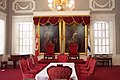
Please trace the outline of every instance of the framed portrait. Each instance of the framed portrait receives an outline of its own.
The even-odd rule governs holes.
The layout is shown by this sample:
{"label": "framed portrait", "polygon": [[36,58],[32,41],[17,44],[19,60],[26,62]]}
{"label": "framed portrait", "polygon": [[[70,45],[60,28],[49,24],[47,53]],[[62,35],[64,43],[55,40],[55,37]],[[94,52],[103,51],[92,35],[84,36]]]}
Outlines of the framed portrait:
{"label": "framed portrait", "polygon": [[53,25],[49,23],[48,23],[44,25],[40,25],[40,52],[43,53],[45,52],[45,48],[47,43],[50,41],[52,41],[55,45],[55,53],[59,53],[59,24]]}
{"label": "framed portrait", "polygon": [[85,53],[85,27],[82,23],[80,24],[72,23],[74,24],[68,25],[66,24],[65,30],[66,28],[65,35],[65,52],[69,52],[68,46],[70,42],[77,42],[78,44],[78,52],[81,53]]}

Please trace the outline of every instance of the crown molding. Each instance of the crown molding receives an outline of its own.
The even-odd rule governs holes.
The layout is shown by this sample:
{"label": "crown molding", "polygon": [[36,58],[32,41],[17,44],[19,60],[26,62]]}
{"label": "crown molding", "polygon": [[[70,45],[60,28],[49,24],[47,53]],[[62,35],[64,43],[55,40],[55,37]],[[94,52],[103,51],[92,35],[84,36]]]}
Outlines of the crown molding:
{"label": "crown molding", "polygon": [[33,12],[33,16],[90,16],[90,11],[42,11],[40,12]]}

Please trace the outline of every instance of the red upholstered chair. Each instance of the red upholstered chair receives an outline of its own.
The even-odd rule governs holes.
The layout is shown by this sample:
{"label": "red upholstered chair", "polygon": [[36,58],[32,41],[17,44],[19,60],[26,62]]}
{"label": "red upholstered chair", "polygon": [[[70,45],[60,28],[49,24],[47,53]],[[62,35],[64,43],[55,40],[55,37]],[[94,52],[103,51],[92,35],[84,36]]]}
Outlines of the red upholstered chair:
{"label": "red upholstered chair", "polygon": [[45,50],[46,48],[46,53],[44,55],[44,59],[48,58],[47,59],[50,57],[52,57],[53,60],[55,57],[54,51],[55,47],[55,44],[50,41],[46,46]]}
{"label": "red upholstered chair", "polygon": [[67,66],[52,66],[48,68],[47,71],[49,78],[49,80],[58,80],[56,79],[60,80],[59,79],[71,80],[73,79],[70,79],[70,77],[72,73],[72,68],[71,68]]}
{"label": "red upholstered chair", "polygon": [[39,68],[41,71],[45,66],[49,65],[47,64],[43,63],[45,64],[38,63],[38,59],[37,56],[33,56],[35,57],[32,57],[34,63],[33,64],[34,66]]}
{"label": "red upholstered chair", "polygon": [[65,54],[61,54],[56,57],[58,57],[58,61],[61,62],[67,62],[68,60],[68,56]]}
{"label": "red upholstered chair", "polygon": [[89,63],[89,61],[91,58],[91,56],[88,56],[86,60],[85,62],[84,60],[85,64],[79,64],[80,67],[87,67]]}
{"label": "red upholstered chair", "polygon": [[78,64],[79,68],[82,70],[89,70],[90,68],[90,64],[92,59],[89,55],[89,58],[88,56],[85,64]]}
{"label": "red upholstered chair", "polygon": [[89,66],[90,64],[90,68],[89,71],[81,71],[81,79],[84,80],[93,80],[95,69],[96,64],[96,60],[93,59],[91,60]]}
{"label": "red upholstered chair", "polygon": [[70,51],[68,58],[69,56],[69,60],[70,59],[74,58],[79,59],[78,48],[78,44],[75,42],[71,42],[68,47],[69,47],[69,51]]}
{"label": "red upholstered chair", "polygon": [[32,60],[32,58],[27,58],[27,63],[30,69],[34,69],[38,70],[38,72],[42,69],[38,66],[34,66],[34,64]]}
{"label": "red upholstered chair", "polygon": [[30,69],[29,68],[29,67],[26,60],[22,59],[18,61],[20,62],[19,63],[20,69],[22,73],[23,80],[27,78],[27,79],[31,78],[35,78],[35,76],[38,72],[38,71]]}

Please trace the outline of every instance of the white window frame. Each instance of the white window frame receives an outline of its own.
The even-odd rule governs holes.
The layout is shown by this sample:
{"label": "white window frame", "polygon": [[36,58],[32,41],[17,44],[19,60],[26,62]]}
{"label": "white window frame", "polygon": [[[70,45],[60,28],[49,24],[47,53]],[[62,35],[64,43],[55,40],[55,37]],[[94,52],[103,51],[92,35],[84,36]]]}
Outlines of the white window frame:
{"label": "white window frame", "polygon": [[17,52],[16,49],[17,45],[15,44],[18,43],[14,41],[18,41],[16,39],[16,33],[15,35],[16,31],[15,33],[16,29],[15,31],[16,27],[16,24],[19,23],[32,22],[33,22],[33,16],[12,16],[12,28],[13,26],[12,31],[12,54],[18,54],[23,55],[30,54],[34,54],[34,43],[35,45],[34,41],[35,43],[34,38],[34,23],[33,26],[33,42],[32,46],[33,44],[32,52],[31,53],[27,52]]}
{"label": "white window frame", "polygon": [[[2,44],[3,49],[1,54],[0,52],[0,56],[1,55],[6,53],[6,32],[5,34],[6,30],[6,14],[0,11],[0,19],[4,21],[4,29],[3,33],[4,35],[3,40],[1,42],[3,41],[3,46]],[[0,25],[0,27],[1,27],[1,26]]]}
{"label": "white window frame", "polygon": [[90,27],[92,32],[91,33],[91,37],[92,41],[91,39],[92,53],[95,54],[96,54],[95,51],[94,43],[95,45],[94,41],[95,43],[94,39],[95,41],[94,36],[94,31],[93,27],[95,22],[98,21],[99,22],[100,21],[107,22],[109,27],[110,27],[110,35],[109,33],[110,37],[110,52],[108,53],[96,53],[99,54],[112,54],[116,52],[115,48],[116,50],[116,46],[115,42],[116,44],[115,37],[115,14],[92,14],[91,17],[91,27]]}

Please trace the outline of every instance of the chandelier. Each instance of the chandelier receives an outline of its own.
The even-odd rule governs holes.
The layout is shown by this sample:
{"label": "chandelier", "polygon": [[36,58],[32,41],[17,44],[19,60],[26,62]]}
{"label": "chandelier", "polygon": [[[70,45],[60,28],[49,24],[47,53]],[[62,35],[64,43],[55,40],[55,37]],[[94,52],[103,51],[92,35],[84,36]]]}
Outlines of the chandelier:
{"label": "chandelier", "polygon": [[48,0],[48,6],[51,10],[58,11],[69,11],[73,9],[75,5],[74,6],[75,2],[74,0]]}

